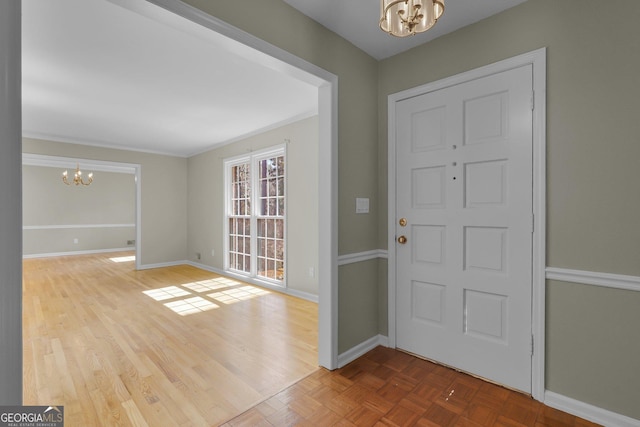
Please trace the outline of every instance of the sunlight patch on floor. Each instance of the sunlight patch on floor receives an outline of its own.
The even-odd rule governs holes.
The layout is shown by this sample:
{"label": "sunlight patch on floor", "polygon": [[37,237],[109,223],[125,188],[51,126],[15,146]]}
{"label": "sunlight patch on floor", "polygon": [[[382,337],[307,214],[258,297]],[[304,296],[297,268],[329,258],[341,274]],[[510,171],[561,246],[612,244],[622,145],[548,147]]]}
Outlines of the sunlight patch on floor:
{"label": "sunlight patch on floor", "polygon": [[183,289],[176,286],[171,286],[167,287],[161,288],[151,290],[143,291],[144,294],[152,298],[157,301],[161,301],[178,297],[189,295],[191,295],[191,293]]}
{"label": "sunlight patch on floor", "polygon": [[242,283],[228,278],[219,277],[196,282],[188,283],[181,285],[195,292],[203,292],[215,290],[229,287],[239,285]]}
{"label": "sunlight patch on floor", "polygon": [[[271,292],[261,288],[250,285],[238,286],[244,283],[223,277],[182,284],[178,286],[171,286],[143,291],[143,294],[157,301],[175,300],[166,302],[163,305],[178,314],[183,316],[207,311],[221,307],[215,302],[227,305],[270,294]],[[195,296],[186,289],[196,292],[217,291],[203,296]]]}
{"label": "sunlight patch on floor", "polygon": [[219,307],[219,306],[203,298],[199,297],[193,297],[185,299],[166,303],[164,305],[181,316],[185,316],[191,314],[208,311]]}
{"label": "sunlight patch on floor", "polygon": [[264,295],[270,294],[270,292],[263,289],[248,285],[241,287],[218,292],[211,294],[207,294],[207,296],[225,304],[231,304]]}
{"label": "sunlight patch on floor", "polygon": [[136,259],[135,255],[130,255],[132,256],[115,257],[109,258],[109,260],[115,263],[130,262],[136,261],[134,260]]}

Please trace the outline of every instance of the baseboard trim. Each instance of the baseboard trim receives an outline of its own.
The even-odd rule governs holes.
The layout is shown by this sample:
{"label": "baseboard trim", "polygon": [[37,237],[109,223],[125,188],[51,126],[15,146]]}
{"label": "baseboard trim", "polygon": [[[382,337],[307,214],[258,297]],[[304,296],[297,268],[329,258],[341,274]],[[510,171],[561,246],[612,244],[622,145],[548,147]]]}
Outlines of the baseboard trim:
{"label": "baseboard trim", "polygon": [[640,427],[640,420],[635,419],[591,405],[547,390],[545,391],[544,404],[554,408],[574,415],[579,417],[604,426],[629,427]]}
{"label": "baseboard trim", "polygon": [[388,337],[380,335],[377,335],[359,344],[338,356],[338,367],[340,368],[355,360],[370,351],[379,346],[388,347]]}
{"label": "baseboard trim", "polygon": [[176,266],[183,265],[187,263],[186,261],[176,261],[172,262],[158,263],[140,265],[137,270],[146,270],[158,268],[171,267]]}
{"label": "baseboard trim", "polygon": [[546,279],[575,283],[599,286],[625,290],[640,291],[640,277],[607,273],[566,269],[562,268],[546,267]]}
{"label": "baseboard trim", "polygon": [[183,261],[182,264],[186,264],[200,269],[228,277],[232,277],[247,283],[266,288],[288,295],[303,299],[311,302],[318,303],[319,299],[317,295],[289,288],[272,285],[267,282],[256,280],[239,275],[234,274],[220,269],[203,264],[191,261]]}
{"label": "baseboard trim", "polygon": [[23,259],[28,259],[43,258],[52,257],[67,256],[82,255],[117,252],[124,252],[133,251],[136,249],[133,247],[127,247],[125,248],[117,248],[107,249],[91,250],[60,252],[51,253],[31,254],[23,255]]}

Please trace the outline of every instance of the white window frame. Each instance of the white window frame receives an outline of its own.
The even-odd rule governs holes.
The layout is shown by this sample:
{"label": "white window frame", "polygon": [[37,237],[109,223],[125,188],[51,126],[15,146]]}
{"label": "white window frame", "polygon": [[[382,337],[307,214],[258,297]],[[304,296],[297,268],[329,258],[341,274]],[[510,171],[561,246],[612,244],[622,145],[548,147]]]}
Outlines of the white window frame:
{"label": "white window frame", "polygon": [[[245,154],[224,159],[224,187],[225,195],[224,218],[224,270],[231,274],[249,279],[256,282],[261,282],[273,286],[287,288],[287,272],[288,266],[287,243],[288,239],[287,226],[288,199],[287,192],[288,170],[286,148],[286,143]],[[259,162],[266,159],[283,156],[285,163],[284,188],[284,231],[284,275],[283,280],[271,279],[257,274],[258,256],[257,246],[258,218],[263,217],[258,210],[260,205],[259,198],[261,194],[255,190],[259,188]],[[229,257],[230,246],[229,241],[229,218],[232,213],[231,171],[233,167],[248,162],[250,166],[250,186],[251,190],[250,201],[251,206],[250,213],[250,226],[251,230],[250,237],[250,269],[249,273],[239,270],[231,269]]]}

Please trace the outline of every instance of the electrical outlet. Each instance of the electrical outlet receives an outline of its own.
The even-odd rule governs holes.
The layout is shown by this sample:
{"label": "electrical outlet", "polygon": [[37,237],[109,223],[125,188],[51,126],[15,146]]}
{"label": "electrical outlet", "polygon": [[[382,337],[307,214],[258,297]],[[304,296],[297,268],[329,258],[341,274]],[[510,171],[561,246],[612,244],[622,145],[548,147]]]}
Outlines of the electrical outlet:
{"label": "electrical outlet", "polygon": [[132,246],[135,245],[135,240],[127,240],[127,244],[128,246]]}
{"label": "electrical outlet", "polygon": [[201,253],[197,252],[196,254],[196,258],[197,260],[201,260]]}
{"label": "electrical outlet", "polygon": [[74,244],[78,244],[79,243],[79,239],[78,238],[74,238],[73,241]]}

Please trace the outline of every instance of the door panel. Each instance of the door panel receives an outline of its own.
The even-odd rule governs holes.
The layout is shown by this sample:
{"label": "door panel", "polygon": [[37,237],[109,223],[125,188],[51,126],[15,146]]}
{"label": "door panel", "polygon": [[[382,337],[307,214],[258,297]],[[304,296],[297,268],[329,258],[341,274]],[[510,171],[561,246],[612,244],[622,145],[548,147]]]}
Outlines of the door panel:
{"label": "door panel", "polygon": [[396,235],[407,236],[407,243],[396,245],[396,335],[397,347],[524,391],[531,391],[531,339],[532,251],[532,113],[531,109],[532,73],[531,65],[518,68],[396,102],[396,219],[407,218],[406,227],[397,222]]}

